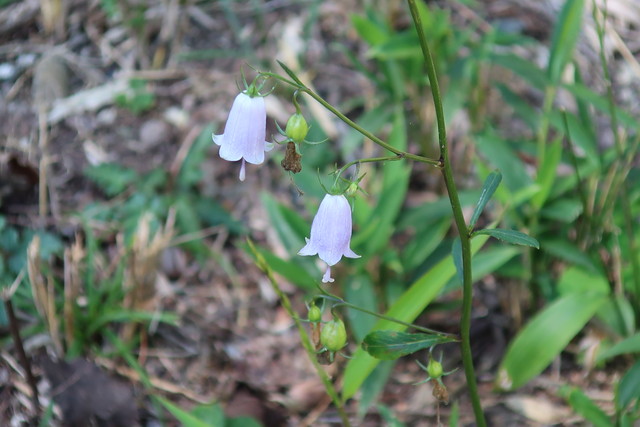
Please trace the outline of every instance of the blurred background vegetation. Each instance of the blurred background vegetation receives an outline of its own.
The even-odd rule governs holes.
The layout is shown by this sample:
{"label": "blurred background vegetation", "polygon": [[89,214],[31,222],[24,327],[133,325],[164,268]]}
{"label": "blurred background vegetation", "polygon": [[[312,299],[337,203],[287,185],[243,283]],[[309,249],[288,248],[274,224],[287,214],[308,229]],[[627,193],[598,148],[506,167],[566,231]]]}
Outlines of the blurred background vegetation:
{"label": "blurred background vegetation", "polygon": [[[210,134],[220,132],[240,83],[239,68],[277,71],[279,59],[352,119],[398,148],[437,158],[433,105],[417,39],[404,1],[266,1],[0,0],[0,136],[0,269],[4,300],[11,300],[40,392],[39,408],[44,425],[88,425],[90,420],[122,425],[333,425],[336,417],[286,315],[246,247],[246,237],[251,237],[302,315],[321,273],[314,259],[297,257],[323,192],[317,178],[328,184],[334,165],[381,153],[376,146],[307,99],[302,109],[312,126],[309,140],[329,139],[326,144],[302,147],[302,172],[293,177],[279,168],[285,150],[274,150],[263,167],[248,166],[246,183],[237,182],[237,167],[218,158]],[[420,2],[426,33],[438,67],[455,172],[465,210],[471,215],[485,177],[498,168],[504,181],[478,223],[522,230],[540,240],[540,251],[478,240],[473,266],[476,293],[472,338],[481,394],[491,425],[569,425],[586,421],[597,426],[633,425],[639,417],[640,349],[640,165],[639,160],[640,4],[632,0],[461,1]],[[450,209],[438,170],[419,164],[396,162],[377,166],[363,165],[365,194],[355,199],[353,249],[363,258],[341,262],[332,291],[369,310],[392,313],[431,328],[457,334],[461,291],[450,256],[453,237]],[[350,400],[347,408],[360,425],[434,425],[437,417],[450,425],[467,425],[473,418],[460,372],[446,378],[452,405],[439,407],[430,383],[412,386],[426,375],[411,359],[379,363],[364,358],[358,345],[376,320],[360,313],[346,312],[351,361],[340,357],[327,370]],[[20,425],[38,413],[10,331],[9,312],[0,307],[0,425]],[[269,135],[293,113],[290,89],[277,84],[267,101]],[[439,346],[447,371],[461,365],[456,348]],[[79,410],[71,403],[97,389],[105,391]],[[75,372],[74,387],[64,383]]]}

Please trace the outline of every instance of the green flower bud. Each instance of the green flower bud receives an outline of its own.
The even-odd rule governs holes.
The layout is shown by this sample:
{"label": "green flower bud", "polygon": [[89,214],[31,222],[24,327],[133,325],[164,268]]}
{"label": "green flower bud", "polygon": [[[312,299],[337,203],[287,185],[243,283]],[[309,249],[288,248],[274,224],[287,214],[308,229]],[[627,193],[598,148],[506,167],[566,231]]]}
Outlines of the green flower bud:
{"label": "green flower bud", "polygon": [[431,358],[427,366],[427,372],[431,378],[436,379],[440,378],[443,374],[443,368],[441,363],[436,360],[432,358]]}
{"label": "green flower bud", "polygon": [[357,182],[354,182],[350,183],[346,190],[344,194],[347,196],[352,196],[356,194],[358,190],[358,184]]}
{"label": "green flower bud", "polygon": [[346,345],[347,336],[344,323],[340,318],[335,318],[325,324],[321,332],[320,342],[328,351],[335,352],[340,350]]}
{"label": "green flower bud", "polygon": [[322,317],[322,313],[319,307],[318,307],[314,304],[313,304],[309,306],[308,313],[308,320],[311,322],[315,323],[320,322]]}
{"label": "green flower bud", "polygon": [[303,142],[309,131],[309,127],[306,121],[302,115],[298,113],[296,113],[289,118],[285,129],[285,133],[287,137],[291,138],[294,142],[299,143]]}

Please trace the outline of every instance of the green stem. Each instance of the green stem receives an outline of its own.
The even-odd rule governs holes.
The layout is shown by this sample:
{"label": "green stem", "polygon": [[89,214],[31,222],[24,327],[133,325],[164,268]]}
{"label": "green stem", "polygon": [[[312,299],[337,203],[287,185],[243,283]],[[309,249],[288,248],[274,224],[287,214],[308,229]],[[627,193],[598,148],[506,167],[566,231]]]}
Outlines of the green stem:
{"label": "green stem", "polygon": [[405,155],[399,154],[400,155],[381,157],[376,157],[360,159],[349,162],[336,171],[336,175],[335,180],[337,182],[341,175],[350,167],[357,164],[366,163],[370,163],[390,161],[395,161],[403,159]]}
{"label": "green stem", "polygon": [[315,297],[317,298],[321,298],[333,301],[337,303],[332,307],[342,306],[365,313],[366,314],[385,320],[405,326],[405,327],[414,329],[426,333],[453,338],[457,341],[459,339],[454,335],[445,333],[410,323],[366,309],[350,303],[332,294],[327,293],[326,291],[322,290],[323,294]]}
{"label": "green stem", "polygon": [[[615,163],[622,163],[622,159],[624,155],[624,146],[619,129],[615,102],[610,74],[604,48],[604,38],[607,15],[607,2],[602,13],[602,23],[597,17],[597,7],[593,6],[593,15],[599,40],[600,60],[606,85],[608,102],[611,119],[611,126],[614,138],[615,147],[620,160]],[[628,234],[628,246],[631,260],[632,274],[635,290],[636,312],[640,312],[640,263],[637,252],[638,247],[633,230],[633,218],[627,190],[628,185],[622,173],[618,172],[618,176],[621,189],[620,195],[625,224],[625,228]],[[619,171],[615,164],[613,170]]]}
{"label": "green stem", "polygon": [[403,158],[433,165],[434,166],[440,166],[440,161],[422,156],[417,155],[400,150],[394,147],[354,122],[315,92],[306,86],[282,77],[274,73],[267,72],[263,72],[262,75],[270,77],[288,84],[309,95],[310,96],[341,120],[364,136],[383,148]]}
{"label": "green stem", "polygon": [[350,427],[351,425],[342,401],[327,374],[317,361],[316,351],[302,323],[294,310],[290,301],[286,294],[282,291],[271,269],[266,261],[256,249],[252,241],[249,238],[247,241],[249,248],[256,260],[257,265],[267,276],[274,290],[280,299],[284,308],[288,314],[294,321],[298,330],[303,345],[327,392],[334,404],[345,427]]}
{"label": "green stem", "polygon": [[479,396],[473,363],[470,340],[471,313],[473,293],[473,287],[471,271],[471,258],[470,237],[463,214],[455,182],[453,177],[447,142],[445,121],[440,92],[434,61],[428,46],[420,17],[415,0],[407,0],[419,39],[430,84],[436,113],[440,152],[440,164],[461,243],[462,251],[463,277],[463,301],[460,327],[461,331],[461,343],[462,359],[469,393],[472,403],[477,427],[487,427]]}

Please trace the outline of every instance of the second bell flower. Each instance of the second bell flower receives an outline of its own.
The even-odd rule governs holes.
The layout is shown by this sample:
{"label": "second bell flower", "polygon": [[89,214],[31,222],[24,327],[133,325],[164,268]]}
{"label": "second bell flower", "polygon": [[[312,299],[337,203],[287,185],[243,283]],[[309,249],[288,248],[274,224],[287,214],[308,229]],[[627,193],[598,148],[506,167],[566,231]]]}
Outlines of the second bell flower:
{"label": "second bell flower", "polygon": [[327,194],[323,199],[316,215],[313,220],[309,239],[305,239],[307,243],[297,254],[307,256],[318,255],[323,261],[327,263],[328,267],[322,279],[323,283],[335,281],[331,276],[331,267],[340,261],[343,256],[350,258],[357,258],[361,257],[350,249],[350,241],[352,233],[352,219],[351,208],[345,196]]}

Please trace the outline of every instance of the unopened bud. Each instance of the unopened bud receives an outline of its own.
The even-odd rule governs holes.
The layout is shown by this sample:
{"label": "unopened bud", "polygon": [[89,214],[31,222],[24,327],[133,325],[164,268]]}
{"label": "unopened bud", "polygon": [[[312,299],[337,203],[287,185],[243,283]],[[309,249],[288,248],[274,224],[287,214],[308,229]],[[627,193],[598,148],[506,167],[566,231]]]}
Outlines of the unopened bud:
{"label": "unopened bud", "polygon": [[431,378],[436,379],[440,378],[443,374],[443,368],[441,363],[436,360],[432,358],[431,358],[427,366],[427,372]]}
{"label": "unopened bud", "polygon": [[288,120],[286,125],[285,132],[286,136],[292,140],[297,143],[303,142],[309,131],[309,127],[307,123],[302,114],[296,113],[291,116]]}
{"label": "unopened bud", "polygon": [[308,314],[308,320],[311,322],[315,323],[320,322],[322,315],[321,309],[314,304],[309,305]]}
{"label": "unopened bud", "polygon": [[335,352],[340,350],[346,345],[347,336],[344,322],[338,318],[334,318],[334,319],[326,323],[323,327],[321,334],[321,343],[328,351]]}

